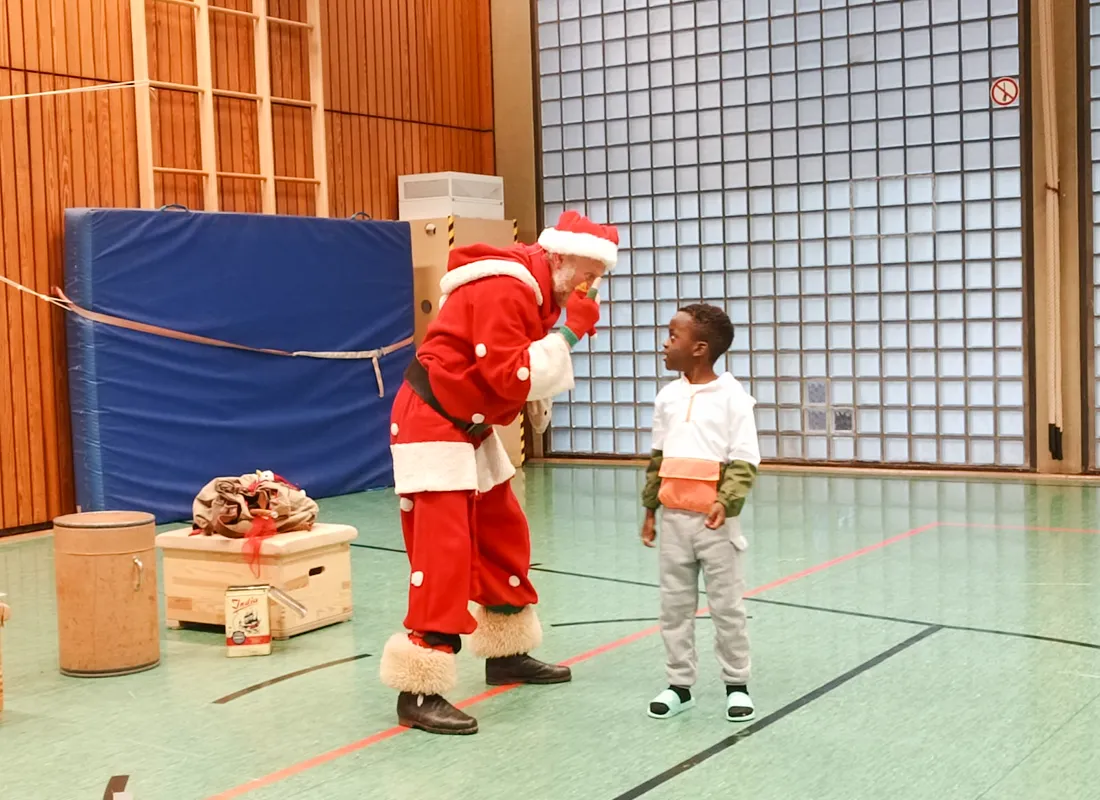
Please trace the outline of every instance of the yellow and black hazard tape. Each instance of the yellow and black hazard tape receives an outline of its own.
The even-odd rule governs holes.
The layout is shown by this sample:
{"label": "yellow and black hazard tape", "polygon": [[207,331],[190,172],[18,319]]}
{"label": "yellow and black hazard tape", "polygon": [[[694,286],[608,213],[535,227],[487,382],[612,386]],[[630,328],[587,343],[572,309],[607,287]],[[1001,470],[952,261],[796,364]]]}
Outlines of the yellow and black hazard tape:
{"label": "yellow and black hazard tape", "polygon": [[448,216],[448,243],[449,249],[453,249],[455,245],[456,234],[455,233],[455,218],[452,216]]}

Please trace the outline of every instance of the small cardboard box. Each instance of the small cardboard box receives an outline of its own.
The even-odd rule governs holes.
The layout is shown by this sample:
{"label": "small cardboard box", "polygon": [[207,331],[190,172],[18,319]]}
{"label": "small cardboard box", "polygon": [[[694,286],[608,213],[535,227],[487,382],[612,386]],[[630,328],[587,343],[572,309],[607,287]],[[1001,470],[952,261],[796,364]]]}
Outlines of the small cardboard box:
{"label": "small cardboard box", "polygon": [[270,604],[267,585],[229,587],[226,591],[225,598],[226,640],[228,657],[240,657],[258,655],[269,655],[272,651],[272,642],[270,622]]}

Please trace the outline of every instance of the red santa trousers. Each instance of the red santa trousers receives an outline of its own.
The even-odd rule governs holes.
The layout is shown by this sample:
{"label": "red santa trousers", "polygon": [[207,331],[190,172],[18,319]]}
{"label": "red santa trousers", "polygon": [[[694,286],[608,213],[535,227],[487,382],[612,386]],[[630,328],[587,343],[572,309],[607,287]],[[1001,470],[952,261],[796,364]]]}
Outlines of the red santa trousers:
{"label": "red santa trousers", "polygon": [[[410,564],[408,612],[403,625],[417,633],[468,634],[485,625],[485,613],[470,614],[470,600],[483,609],[505,606],[520,609],[537,603],[538,596],[529,579],[530,540],[528,523],[508,480],[516,473],[495,431],[475,440],[440,416],[405,383],[394,398],[391,432],[396,490],[400,497],[402,527]],[[531,621],[515,619],[516,626],[529,627]]]}
{"label": "red santa trousers", "polygon": [[466,491],[420,493],[403,497],[401,521],[411,569],[408,612],[403,624],[411,631],[453,634],[472,634],[478,625],[468,609],[469,600],[483,607],[508,606],[520,608],[537,602],[538,596],[527,575],[530,563],[529,529],[521,508],[509,484],[504,482],[484,494]]}

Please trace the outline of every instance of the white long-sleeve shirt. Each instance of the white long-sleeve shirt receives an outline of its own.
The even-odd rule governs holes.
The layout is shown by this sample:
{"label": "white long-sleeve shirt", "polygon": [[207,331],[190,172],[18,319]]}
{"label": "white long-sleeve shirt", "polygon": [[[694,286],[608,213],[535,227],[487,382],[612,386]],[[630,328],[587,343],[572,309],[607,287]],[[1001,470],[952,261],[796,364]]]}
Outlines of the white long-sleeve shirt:
{"label": "white long-sleeve shirt", "polygon": [[652,433],[652,449],[663,451],[664,458],[681,458],[700,459],[727,464],[733,461],[743,461],[757,468],[761,460],[754,414],[755,400],[731,374],[726,372],[709,384],[691,384],[683,377],[665,386],[656,397]]}

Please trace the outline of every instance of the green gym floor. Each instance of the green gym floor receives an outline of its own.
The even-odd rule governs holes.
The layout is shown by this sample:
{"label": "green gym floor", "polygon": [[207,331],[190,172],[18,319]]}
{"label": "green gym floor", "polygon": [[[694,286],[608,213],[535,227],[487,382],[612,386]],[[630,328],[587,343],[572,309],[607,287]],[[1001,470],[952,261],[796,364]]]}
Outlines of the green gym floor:
{"label": "green gym floor", "polygon": [[14,618],[1,632],[6,706],[0,717],[0,799],[99,799],[112,776],[127,776],[134,800],[226,800],[230,798],[458,798],[536,800],[723,797],[762,800],[1095,798],[1100,772],[1095,748],[1100,729],[1100,488],[1025,482],[763,474],[747,509],[749,605],[757,720],[739,727],[727,722],[709,620],[697,623],[701,670],[697,708],[669,721],[648,719],[645,705],[664,685],[662,643],[657,633],[656,553],[638,541],[640,468],[533,465],[517,485],[531,524],[545,642],[538,655],[574,665],[571,685],[486,689],[480,663],[463,651],[456,700],[481,721],[478,736],[449,738],[395,728],[394,695],[378,682],[378,653],[403,619],[407,578],[395,498],[388,491],[325,500],[321,519],[359,527],[353,554],[354,620],[277,643],[272,656],[227,660],[221,635],[205,631],[163,631],[161,666],[121,679],[71,679],[58,673],[51,539],[0,542],[0,592],[7,591]]}

